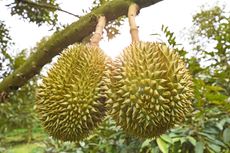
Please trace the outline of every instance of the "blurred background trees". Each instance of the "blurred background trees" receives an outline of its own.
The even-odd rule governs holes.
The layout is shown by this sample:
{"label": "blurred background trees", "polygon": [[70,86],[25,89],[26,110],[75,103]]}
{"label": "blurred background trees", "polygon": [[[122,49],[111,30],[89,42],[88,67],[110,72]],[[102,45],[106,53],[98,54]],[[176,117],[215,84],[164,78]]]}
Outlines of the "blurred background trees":
{"label": "blurred background trees", "polygon": [[[206,152],[215,153],[228,153],[230,149],[230,14],[224,7],[217,6],[207,9],[202,9],[193,16],[193,24],[192,29],[189,35],[189,42],[192,47],[190,51],[185,51],[183,47],[177,44],[177,40],[173,31],[166,25],[162,26],[162,37],[166,38],[166,43],[178,51],[178,52],[187,63],[189,69],[194,78],[194,89],[195,93],[194,110],[182,125],[175,127],[159,137],[154,139],[138,139],[124,133],[120,127],[117,127],[112,119],[107,117],[101,126],[97,129],[87,138],[83,141],[77,143],[61,142],[48,137],[41,127],[34,111],[34,103],[35,91],[39,75],[28,81],[28,83],[16,91],[9,93],[8,98],[4,98],[4,102],[0,103],[0,152],[40,152],[53,153],[62,152],[75,153],[87,152],[98,153],[109,152],[114,153],[118,152],[125,153],[135,152],[150,153],[170,153],[177,153],[181,152],[198,153]],[[9,7],[12,15],[18,15],[23,19],[40,25],[45,24],[49,25],[53,28],[59,29],[56,11],[61,10],[55,0],[48,0],[25,1],[16,0],[5,7]],[[10,31],[4,21],[0,21],[0,81],[11,72],[18,68],[27,58],[26,50],[22,51],[15,56],[11,55],[9,48],[13,45],[13,41],[10,36]],[[108,37],[115,35],[119,29],[109,23],[113,30],[108,30]],[[106,3],[108,1],[95,1],[94,6],[99,8],[102,3]],[[118,19],[114,24],[119,26],[122,19]]]}

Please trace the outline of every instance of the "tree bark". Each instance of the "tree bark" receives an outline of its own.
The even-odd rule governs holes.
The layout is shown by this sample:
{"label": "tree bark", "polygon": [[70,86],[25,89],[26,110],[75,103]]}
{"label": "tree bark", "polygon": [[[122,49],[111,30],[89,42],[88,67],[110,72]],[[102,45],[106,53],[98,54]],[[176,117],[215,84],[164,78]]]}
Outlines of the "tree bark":
{"label": "tree bark", "polygon": [[129,5],[136,1],[140,7],[140,9],[154,4],[163,0],[114,0],[109,2],[108,2],[101,6],[95,9],[87,15],[81,17],[78,21],[74,22],[61,31],[55,33],[47,40],[45,40],[37,46],[34,53],[32,53],[25,63],[4,79],[0,84],[0,95],[17,89],[22,86],[31,78],[35,75],[39,73],[41,69],[45,64],[49,63],[54,56],[58,54],[69,45],[77,42],[81,42],[85,37],[89,35],[94,31],[97,24],[97,18],[101,15],[105,15],[107,22],[115,19],[119,17],[127,14]]}

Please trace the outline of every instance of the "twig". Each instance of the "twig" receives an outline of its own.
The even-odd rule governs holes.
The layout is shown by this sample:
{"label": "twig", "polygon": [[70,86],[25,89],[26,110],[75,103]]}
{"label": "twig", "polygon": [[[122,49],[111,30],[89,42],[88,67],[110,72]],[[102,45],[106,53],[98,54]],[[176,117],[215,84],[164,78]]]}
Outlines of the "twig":
{"label": "twig", "polygon": [[106,20],[105,16],[101,16],[98,20],[98,24],[97,25],[94,33],[90,40],[90,45],[95,46],[99,46],[99,42],[102,38],[103,30],[105,26],[106,22]]}
{"label": "twig", "polygon": [[138,28],[135,21],[135,18],[139,10],[139,6],[136,4],[134,3],[129,6],[128,15],[129,22],[130,28],[130,32],[133,44],[135,42],[138,42],[139,41]]}

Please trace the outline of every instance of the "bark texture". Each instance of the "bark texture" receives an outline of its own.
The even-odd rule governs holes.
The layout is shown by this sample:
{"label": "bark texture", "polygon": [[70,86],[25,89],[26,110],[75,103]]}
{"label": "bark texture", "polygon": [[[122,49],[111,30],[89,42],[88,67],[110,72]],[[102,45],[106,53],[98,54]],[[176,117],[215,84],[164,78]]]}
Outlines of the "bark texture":
{"label": "bark texture", "polygon": [[34,53],[30,55],[26,62],[17,69],[3,80],[0,84],[0,95],[17,89],[22,86],[31,78],[35,75],[38,74],[43,66],[51,61],[54,56],[58,54],[69,45],[78,42],[82,42],[83,39],[88,36],[94,31],[97,24],[97,18],[101,15],[105,15],[107,22],[115,19],[119,17],[127,14],[130,3],[137,2],[141,9],[159,2],[163,0],[113,0],[95,9],[90,13],[86,15],[81,17],[78,21],[74,22],[61,31],[55,33],[48,39],[39,44],[36,48]]}

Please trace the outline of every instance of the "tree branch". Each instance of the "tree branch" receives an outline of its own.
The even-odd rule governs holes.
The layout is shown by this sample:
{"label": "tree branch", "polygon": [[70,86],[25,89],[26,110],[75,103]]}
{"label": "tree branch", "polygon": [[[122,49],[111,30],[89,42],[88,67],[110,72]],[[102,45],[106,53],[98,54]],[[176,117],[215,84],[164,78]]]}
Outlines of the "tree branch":
{"label": "tree branch", "polygon": [[[61,31],[55,33],[47,40],[39,44],[35,50],[23,65],[22,65],[11,74],[5,78],[3,80],[0,84],[0,92],[9,92],[17,89],[22,86],[31,78],[35,75],[39,73],[42,67],[46,64],[50,62],[53,57],[61,52],[65,48],[69,45],[77,42],[81,42],[85,37],[89,35],[94,31],[97,24],[97,17],[101,15],[105,16],[108,22],[117,18],[124,15],[127,15],[129,5],[134,2],[130,0],[114,0],[109,2],[108,2],[98,8],[94,10],[90,13],[82,17],[77,21],[68,26]],[[140,9],[154,4],[163,0],[140,0],[139,3]],[[141,4],[140,1],[144,1]]]}

